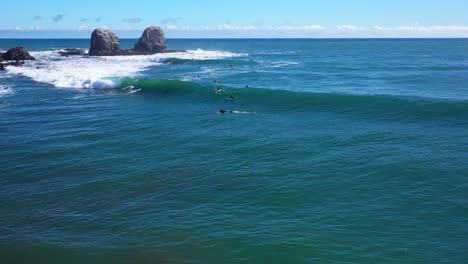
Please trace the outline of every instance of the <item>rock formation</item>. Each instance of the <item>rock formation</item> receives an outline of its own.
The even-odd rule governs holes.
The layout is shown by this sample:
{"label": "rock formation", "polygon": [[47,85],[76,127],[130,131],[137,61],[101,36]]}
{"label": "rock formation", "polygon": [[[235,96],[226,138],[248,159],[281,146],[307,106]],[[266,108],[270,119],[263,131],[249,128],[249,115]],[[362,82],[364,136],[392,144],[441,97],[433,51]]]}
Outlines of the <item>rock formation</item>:
{"label": "rock formation", "polygon": [[[187,52],[183,50],[167,50],[166,41],[163,30],[160,27],[153,26],[146,28],[142,35],[133,49],[120,49],[119,40],[116,34],[109,30],[105,29],[97,29],[92,33],[91,40],[91,46],[89,52],[89,56],[112,56],[119,55],[123,56],[138,55],[149,55],[157,53],[176,52]],[[78,49],[66,49],[60,53],[62,56],[83,55]]]}
{"label": "rock formation", "polygon": [[138,52],[146,52],[150,54],[154,53],[158,53],[166,51],[167,47],[166,46],[166,41],[163,30],[160,27],[152,26],[145,29],[137,44],[135,45],[134,50]]}
{"label": "rock formation", "polygon": [[91,41],[90,46],[89,55],[96,56],[107,56],[118,55],[121,50],[120,48],[119,39],[117,35],[111,31],[106,29],[99,28],[94,30],[91,37]]}
{"label": "rock formation", "polygon": [[35,60],[35,58],[29,54],[27,50],[22,47],[17,47],[10,49],[5,53],[2,54],[1,57],[4,60],[12,60],[16,61],[31,60]]}
{"label": "rock formation", "polygon": [[5,62],[0,63],[0,71],[5,71],[7,66],[14,66],[16,67],[23,66],[24,62],[25,61],[11,61],[13,62],[9,62],[3,63]]}

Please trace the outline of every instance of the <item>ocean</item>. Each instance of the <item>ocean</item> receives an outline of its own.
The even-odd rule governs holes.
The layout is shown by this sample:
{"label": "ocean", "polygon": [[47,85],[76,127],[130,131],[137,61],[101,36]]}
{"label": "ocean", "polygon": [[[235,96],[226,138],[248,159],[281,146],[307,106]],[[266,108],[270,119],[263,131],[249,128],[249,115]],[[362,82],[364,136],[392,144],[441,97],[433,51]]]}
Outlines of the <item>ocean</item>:
{"label": "ocean", "polygon": [[[37,58],[21,67],[10,67],[0,74],[0,263],[467,263],[468,254],[468,39],[168,39],[168,48],[188,50],[187,52],[125,57],[61,57],[57,52],[64,48],[89,48],[88,39],[20,40],[1,39],[0,50],[22,45]],[[121,45],[129,49],[137,40],[121,39]]]}

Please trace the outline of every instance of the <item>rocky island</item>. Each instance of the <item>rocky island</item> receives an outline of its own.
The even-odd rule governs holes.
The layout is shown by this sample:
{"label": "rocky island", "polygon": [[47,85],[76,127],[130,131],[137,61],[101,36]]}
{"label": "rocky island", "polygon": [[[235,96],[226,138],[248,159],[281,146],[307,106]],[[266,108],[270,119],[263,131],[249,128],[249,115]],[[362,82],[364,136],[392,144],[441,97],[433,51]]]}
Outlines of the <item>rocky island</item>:
{"label": "rocky island", "polygon": [[[133,49],[121,49],[120,45],[119,38],[115,33],[108,29],[98,28],[93,31],[91,36],[89,53],[87,53],[82,49],[70,48],[64,49],[58,53],[62,56],[119,56],[142,55],[150,55],[158,53],[179,52],[187,52],[183,50],[168,50],[166,44],[166,39],[162,28],[155,26],[151,26],[146,28]],[[29,54],[25,48],[21,47],[16,47],[9,50],[5,53],[0,53],[0,70],[4,70],[8,66],[21,66],[25,60],[35,60],[35,58]]]}
{"label": "rocky island", "polygon": [[[5,70],[6,66],[21,66],[24,62],[26,60],[35,60],[35,58],[29,54],[29,53],[25,48],[21,47],[17,47],[10,49],[5,53],[0,53],[0,70]],[[7,61],[5,62],[2,61]]]}
{"label": "rocky island", "polygon": [[113,32],[107,29],[97,28],[99,29],[94,30],[91,37],[89,55],[92,56],[118,56],[141,55],[149,55],[158,53],[177,52],[186,52],[181,50],[167,50],[166,39],[163,30],[159,27],[151,26],[146,28],[136,44],[135,44],[133,49],[121,49],[118,36]]}
{"label": "rocky island", "polygon": [[187,52],[183,50],[168,50],[166,44],[166,39],[162,28],[155,26],[151,26],[146,28],[136,44],[135,44],[133,49],[121,49],[119,38],[115,33],[108,29],[100,28],[95,29],[92,33],[90,43],[90,48],[87,54],[82,50],[76,49],[66,49],[59,53],[63,56],[83,55],[96,56],[120,56],[143,55],[150,55],[158,53],[179,52]]}

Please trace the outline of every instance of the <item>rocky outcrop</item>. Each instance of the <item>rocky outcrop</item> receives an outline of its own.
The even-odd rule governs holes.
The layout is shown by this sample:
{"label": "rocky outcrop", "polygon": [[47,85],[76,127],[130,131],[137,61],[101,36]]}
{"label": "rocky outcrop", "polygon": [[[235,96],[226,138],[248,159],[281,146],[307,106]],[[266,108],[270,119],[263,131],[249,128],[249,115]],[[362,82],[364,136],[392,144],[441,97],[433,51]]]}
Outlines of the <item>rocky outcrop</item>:
{"label": "rocky outcrop", "polygon": [[34,57],[30,55],[28,51],[22,47],[17,47],[10,49],[5,53],[0,53],[0,71],[4,71],[5,70],[7,66],[14,66],[18,67],[23,65],[25,60],[35,60],[35,58]]}
{"label": "rocky outcrop", "polygon": [[153,26],[146,28],[142,35],[133,49],[138,52],[146,52],[150,54],[154,53],[158,53],[166,51],[167,47],[166,46],[166,41],[163,30],[160,27]]}
{"label": "rocky outcrop", "polygon": [[91,37],[91,41],[90,46],[89,55],[96,56],[107,56],[118,55],[121,50],[120,48],[119,39],[117,35],[111,31],[106,29],[99,28],[94,30]]}
{"label": "rocky outcrop", "polygon": [[25,61],[23,60],[35,60],[35,58],[29,54],[29,53],[25,48],[21,47],[16,47],[11,49],[10,49],[5,53],[2,54],[1,57],[4,60]]}
{"label": "rocky outcrop", "polygon": [[25,61],[14,61],[12,62],[0,63],[0,71],[5,71],[7,66],[14,66],[16,67],[23,66],[24,62]]}
{"label": "rocky outcrop", "polygon": [[[138,55],[148,55],[157,53],[176,52],[187,52],[183,50],[167,50],[166,41],[163,30],[160,27],[152,26],[147,28],[146,28],[141,37],[135,45],[134,49],[120,49],[119,40],[116,34],[109,30],[105,29],[97,29],[92,33],[91,40],[91,46],[89,52],[89,56],[112,56],[119,55],[123,56]],[[78,49],[66,49],[59,53],[63,56],[84,55]]]}

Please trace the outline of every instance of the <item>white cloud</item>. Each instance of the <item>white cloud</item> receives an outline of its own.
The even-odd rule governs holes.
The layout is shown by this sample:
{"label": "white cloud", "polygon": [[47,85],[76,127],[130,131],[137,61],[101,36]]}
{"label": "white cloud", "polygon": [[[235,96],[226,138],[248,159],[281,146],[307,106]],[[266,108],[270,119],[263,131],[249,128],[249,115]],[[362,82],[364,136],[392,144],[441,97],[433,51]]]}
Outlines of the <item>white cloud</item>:
{"label": "white cloud", "polygon": [[343,32],[349,32],[356,31],[364,29],[362,28],[357,26],[351,25],[340,25],[336,27],[337,30]]}
{"label": "white cloud", "polygon": [[317,31],[321,31],[327,29],[323,26],[319,25],[307,25],[303,26],[285,26],[274,28],[273,29],[273,30],[290,31],[296,32],[299,31],[310,32]]}
{"label": "white cloud", "polygon": [[457,26],[453,25],[451,26],[434,26],[432,27],[434,30],[438,30],[455,31],[468,31],[468,26]]}
{"label": "white cloud", "polygon": [[4,27],[0,27],[0,31],[38,31],[43,30],[45,29],[38,26],[23,27],[13,26],[2,26]]}
{"label": "white cloud", "polygon": [[179,28],[177,26],[172,24],[167,24],[169,25],[165,25],[165,28],[168,30],[176,30]]}
{"label": "white cloud", "polygon": [[452,25],[444,26],[440,25],[430,26],[420,26],[418,23],[413,25],[408,25],[392,27],[385,27],[377,25],[373,26],[370,28],[373,33],[377,35],[392,37],[468,37],[468,26],[462,26]]}
{"label": "white cloud", "polygon": [[244,31],[259,30],[260,28],[255,26],[249,25],[244,26],[240,26],[228,24],[221,24],[216,26],[217,30],[226,31]]}
{"label": "white cloud", "polygon": [[[270,26],[248,25],[238,25],[224,24],[220,24],[215,28],[219,31],[269,31],[276,32],[280,31],[301,32],[309,32],[325,30],[326,28],[322,26],[318,25],[295,26],[284,26],[274,27]],[[206,30],[210,30],[210,28],[206,28]]]}
{"label": "white cloud", "polygon": [[78,31],[86,31],[91,30],[93,29],[89,26],[85,24],[83,24],[79,26]]}
{"label": "white cloud", "polygon": [[382,26],[374,25],[376,26],[372,26],[371,29],[375,31],[384,31],[388,29],[389,28],[380,27]]}
{"label": "white cloud", "polygon": [[411,25],[406,26],[390,27],[384,27],[376,25],[372,27],[372,30],[376,31],[380,31],[407,32],[452,32],[456,31],[461,32],[468,32],[468,26],[458,26],[454,25],[448,26],[428,26],[430,27],[425,26]]}
{"label": "white cloud", "polygon": [[[377,25],[365,27],[349,24],[345,24],[332,27],[327,27],[319,25],[313,25],[293,26],[289,25],[283,26],[268,26],[260,23],[247,25],[237,25],[225,23],[214,26],[196,27],[191,27],[169,23],[161,26],[169,32],[169,37],[257,37],[325,37],[335,37],[392,38],[447,37],[468,37],[468,26],[452,25],[440,25],[426,26],[415,23],[408,25],[390,27]],[[16,31],[20,32],[37,31],[67,31],[71,32],[75,31],[82,32],[92,31],[95,27],[91,27],[86,23],[82,23],[79,27],[71,29],[63,28],[30,26],[32,27],[6,26],[0,26],[0,31]],[[133,34],[138,35],[144,30],[144,26],[130,25],[127,27],[118,27],[100,26],[111,30],[128,32],[127,35]]]}

